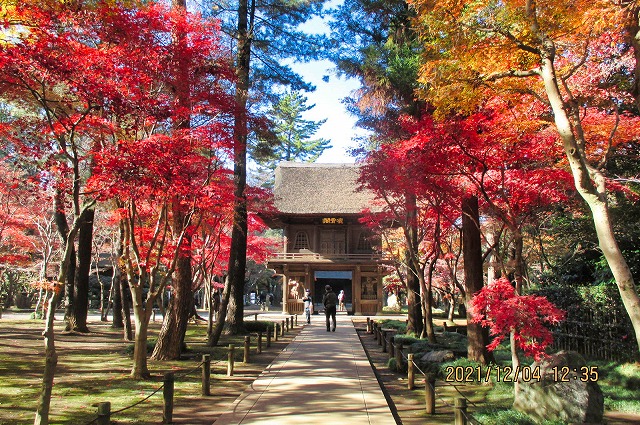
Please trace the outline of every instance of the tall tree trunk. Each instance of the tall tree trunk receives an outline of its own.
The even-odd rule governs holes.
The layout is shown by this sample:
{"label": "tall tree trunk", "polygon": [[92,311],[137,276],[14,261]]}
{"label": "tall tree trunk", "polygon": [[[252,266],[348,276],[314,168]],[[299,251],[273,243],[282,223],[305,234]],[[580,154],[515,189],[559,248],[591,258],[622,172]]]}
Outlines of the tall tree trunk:
{"label": "tall tree trunk", "polygon": [[[69,331],[73,329],[73,325],[71,322],[73,319],[74,280],[75,276],[75,248],[72,247],[71,257],[73,260],[68,264],[69,269],[65,274],[65,279],[60,296],[64,299],[65,311],[65,330]],[[56,190],[54,198],[54,219],[62,245],[66,245],[69,232],[69,227],[65,210],[64,193],[60,190]]]}
{"label": "tall tree trunk", "polygon": [[244,292],[246,268],[247,230],[247,201],[245,192],[247,167],[247,115],[246,111],[250,84],[250,71],[251,45],[255,7],[255,1],[251,0],[251,7],[247,0],[240,0],[238,8],[238,45],[236,69],[237,78],[235,97],[238,108],[238,112],[234,125],[234,211],[228,274],[230,286],[226,328],[229,333],[236,334],[244,330],[243,322],[244,308]]}
{"label": "tall tree trunk", "polygon": [[[598,170],[592,167],[588,163],[584,149],[584,144],[576,136],[576,130],[583,134],[576,105],[573,110],[564,102],[559,89],[554,63],[555,53],[555,46],[551,40],[543,38],[544,44],[540,72],[544,83],[545,89],[553,111],[556,128],[562,140],[564,149],[574,178],[575,187],[591,210],[600,247],[612,273],[619,290],[620,295],[635,332],[636,341],[640,352],[640,300],[631,271],[618,245],[614,233],[608,206],[606,183],[604,175]],[[575,114],[572,123],[567,109]]]}
{"label": "tall tree trunk", "polygon": [[420,296],[420,283],[419,274],[422,273],[418,264],[417,256],[419,255],[419,251],[417,231],[417,213],[416,196],[412,194],[407,194],[406,208],[407,210],[407,240],[408,248],[406,253],[408,270],[407,275],[407,287],[408,317],[407,332],[412,332],[419,336],[422,332],[422,310]]}
{"label": "tall tree trunk", "polygon": [[[193,306],[193,291],[190,236],[186,235],[183,241],[183,249],[179,249],[176,254],[178,257],[172,283],[173,297],[168,307],[168,311],[164,312],[164,320],[152,356],[153,360],[170,360],[179,359],[182,351],[188,322]],[[185,111],[189,111],[189,102],[190,92],[188,66],[183,60],[178,60],[175,71],[178,83],[175,89],[177,102],[182,105]],[[181,199],[175,198],[172,206],[173,212],[172,226],[174,234],[180,234],[188,223],[188,218],[184,212]],[[188,130],[191,126],[189,113],[188,112],[178,120],[175,130]],[[180,13],[186,13],[186,0],[172,0],[172,8]],[[173,34],[175,44],[185,43],[185,34],[177,32]]]}
{"label": "tall tree trunk", "polygon": [[465,290],[465,297],[467,312],[468,359],[485,364],[493,362],[493,356],[487,351],[488,339],[488,330],[477,323],[472,323],[472,318],[469,306],[474,295],[483,288],[483,277],[482,256],[481,237],[479,221],[479,209],[477,196],[468,196],[463,197],[462,204],[463,252],[464,262]]}
{"label": "tall tree trunk", "polygon": [[95,207],[87,210],[85,218],[80,225],[78,236],[78,248],[77,252],[78,266],[75,271],[75,288],[73,296],[72,320],[69,322],[74,326],[70,329],[75,332],[86,333],[90,332],[87,326],[88,306],[89,281],[92,257],[93,235],[93,228],[95,213]]}

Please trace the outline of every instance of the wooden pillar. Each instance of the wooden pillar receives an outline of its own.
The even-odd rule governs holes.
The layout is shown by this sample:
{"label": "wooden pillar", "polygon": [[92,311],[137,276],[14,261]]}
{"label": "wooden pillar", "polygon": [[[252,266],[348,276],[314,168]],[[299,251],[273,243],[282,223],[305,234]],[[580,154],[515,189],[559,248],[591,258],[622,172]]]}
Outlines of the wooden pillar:
{"label": "wooden pillar", "polygon": [[202,360],[203,365],[202,372],[202,396],[210,396],[210,369],[211,365],[210,354],[204,354]]}
{"label": "wooden pillar", "polygon": [[361,296],[362,291],[361,286],[361,270],[360,266],[356,266],[352,274],[352,289],[353,291],[352,296],[353,310],[355,315],[363,315],[362,309]]}
{"label": "wooden pillar", "polygon": [[425,379],[425,405],[426,413],[432,415],[436,413],[435,404],[435,377],[429,377]]}
{"label": "wooden pillar", "polygon": [[288,292],[289,282],[288,267],[285,266],[285,272],[283,280],[282,291],[282,313],[285,314],[287,313],[288,305]]}
{"label": "wooden pillar", "polygon": [[455,409],[454,411],[455,425],[467,425],[466,408],[467,406],[466,399],[461,397],[455,398]]}
{"label": "wooden pillar", "polygon": [[173,409],[174,405],[173,401],[174,393],[175,378],[173,373],[166,373],[164,376],[163,399],[163,424],[169,424],[173,423]]}

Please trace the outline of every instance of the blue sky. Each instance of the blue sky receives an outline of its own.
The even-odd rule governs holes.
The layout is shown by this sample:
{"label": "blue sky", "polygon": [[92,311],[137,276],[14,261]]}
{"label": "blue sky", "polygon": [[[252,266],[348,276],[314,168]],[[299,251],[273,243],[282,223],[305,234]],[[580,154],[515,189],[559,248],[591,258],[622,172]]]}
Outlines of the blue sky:
{"label": "blue sky", "polygon": [[[307,63],[292,64],[292,68],[299,73],[308,81],[316,86],[316,92],[304,93],[308,100],[307,105],[315,105],[315,107],[303,115],[305,119],[317,121],[327,118],[327,122],[323,124],[315,136],[331,140],[332,148],[325,151],[318,161],[322,163],[353,163],[354,159],[346,151],[357,144],[352,140],[356,135],[366,134],[364,130],[355,127],[356,118],[349,114],[340,100],[348,96],[351,92],[359,87],[359,82],[354,79],[344,79],[336,77],[332,71],[334,67],[332,63],[326,60]],[[327,83],[321,79],[326,75],[330,76]]]}
{"label": "blue sky", "polygon": [[[354,137],[366,134],[364,130],[355,127],[356,118],[348,113],[341,100],[360,87],[359,81],[352,79],[337,78],[333,71],[335,68],[332,62],[325,60],[306,63],[295,63],[290,66],[317,88],[314,92],[304,94],[308,99],[307,105],[315,105],[315,107],[304,115],[305,119],[317,121],[327,118],[326,122],[314,136],[331,140],[332,148],[325,151],[318,161],[322,163],[353,163],[354,159],[347,152],[349,148],[355,147]],[[325,22],[329,17],[322,18],[316,17],[300,27],[307,32],[315,34],[327,33],[329,29]],[[335,7],[343,0],[329,0],[324,9]],[[323,82],[323,76],[329,76],[328,82]]]}

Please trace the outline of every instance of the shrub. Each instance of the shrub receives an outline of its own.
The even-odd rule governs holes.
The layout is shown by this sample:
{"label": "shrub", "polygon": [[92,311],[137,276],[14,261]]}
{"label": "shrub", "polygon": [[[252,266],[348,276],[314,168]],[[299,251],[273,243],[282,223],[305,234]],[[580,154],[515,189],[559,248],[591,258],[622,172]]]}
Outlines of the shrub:
{"label": "shrub", "polygon": [[407,327],[406,321],[392,320],[382,320],[377,322],[382,325],[383,328],[388,329],[396,329],[398,332],[403,334],[406,333]]}
{"label": "shrub", "polygon": [[271,331],[274,327],[274,322],[268,321],[245,321],[244,324],[245,327],[249,333],[254,333],[258,332],[267,333],[267,331]]}
{"label": "shrub", "polygon": [[[153,351],[157,342],[157,338],[151,338],[147,340],[147,354],[151,354]],[[134,353],[135,345],[136,344],[132,343],[126,346],[124,350],[124,353],[129,356],[132,357]]]}

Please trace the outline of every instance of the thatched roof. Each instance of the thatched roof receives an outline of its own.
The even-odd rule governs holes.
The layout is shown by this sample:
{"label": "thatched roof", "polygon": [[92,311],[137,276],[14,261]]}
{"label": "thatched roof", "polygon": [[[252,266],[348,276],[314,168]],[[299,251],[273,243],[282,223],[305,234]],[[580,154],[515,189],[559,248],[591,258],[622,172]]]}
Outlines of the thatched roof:
{"label": "thatched roof", "polygon": [[372,203],[374,197],[370,191],[357,191],[358,186],[359,168],[356,164],[329,164],[282,162],[276,167],[274,192],[275,200],[275,205],[279,213],[296,215],[333,214],[359,214],[365,208],[375,209]]}

